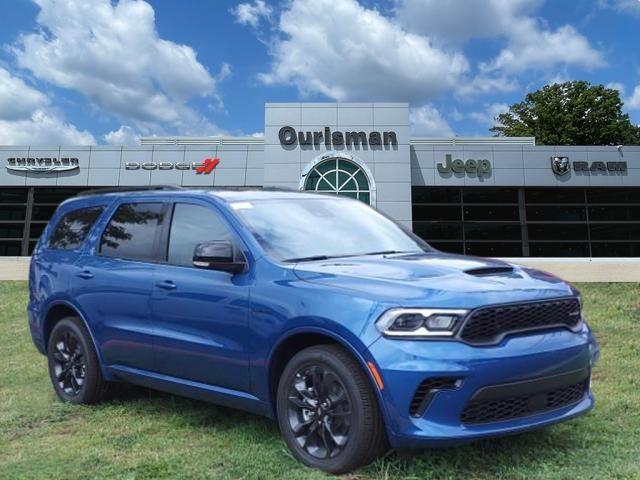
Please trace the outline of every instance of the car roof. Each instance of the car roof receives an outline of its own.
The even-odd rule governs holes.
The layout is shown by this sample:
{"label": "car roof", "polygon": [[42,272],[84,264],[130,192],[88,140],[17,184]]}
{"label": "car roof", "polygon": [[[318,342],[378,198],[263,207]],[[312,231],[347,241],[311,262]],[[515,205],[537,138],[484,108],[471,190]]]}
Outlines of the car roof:
{"label": "car roof", "polygon": [[159,195],[184,196],[212,196],[228,203],[244,201],[251,201],[267,199],[288,199],[317,198],[318,194],[310,192],[302,192],[294,190],[267,188],[214,188],[210,190],[198,189],[189,189],[167,186],[169,187],[147,188],[125,188],[121,190],[114,188],[97,189],[83,192],[77,196],[68,199],[65,203],[77,200],[93,198],[120,198],[134,195],[139,196],[147,196],[151,197]]}

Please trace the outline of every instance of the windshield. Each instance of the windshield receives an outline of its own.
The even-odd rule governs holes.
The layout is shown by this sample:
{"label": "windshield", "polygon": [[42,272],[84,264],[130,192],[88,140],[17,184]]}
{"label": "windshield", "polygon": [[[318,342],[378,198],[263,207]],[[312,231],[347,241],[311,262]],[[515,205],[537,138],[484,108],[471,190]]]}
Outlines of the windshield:
{"label": "windshield", "polygon": [[248,227],[269,256],[281,261],[299,261],[382,253],[424,252],[429,250],[428,245],[416,237],[412,237],[392,221],[359,201],[330,198],[306,198],[296,199],[282,199],[236,202],[231,205]]}

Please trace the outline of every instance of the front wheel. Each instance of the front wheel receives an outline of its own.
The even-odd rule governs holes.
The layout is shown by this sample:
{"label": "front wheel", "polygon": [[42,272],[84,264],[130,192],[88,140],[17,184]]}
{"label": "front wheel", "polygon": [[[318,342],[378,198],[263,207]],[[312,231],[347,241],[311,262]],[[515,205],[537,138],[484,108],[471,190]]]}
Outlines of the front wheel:
{"label": "front wheel", "polygon": [[295,355],[288,363],[280,379],[277,394],[277,408],[279,427],[288,446],[296,458],[305,464],[334,474],[345,473],[367,464],[383,453],[387,447],[385,431],[377,401],[369,379],[354,358],[342,348],[336,345],[322,345],[308,348]]}

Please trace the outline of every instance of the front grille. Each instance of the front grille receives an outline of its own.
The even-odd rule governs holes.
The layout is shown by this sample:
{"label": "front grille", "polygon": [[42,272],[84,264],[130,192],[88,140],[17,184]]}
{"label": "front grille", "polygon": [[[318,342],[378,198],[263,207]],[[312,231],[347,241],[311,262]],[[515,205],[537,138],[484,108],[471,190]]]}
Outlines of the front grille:
{"label": "front grille", "polygon": [[437,391],[454,389],[458,388],[461,382],[460,378],[448,377],[433,377],[425,380],[419,385],[411,401],[409,409],[410,415],[417,417],[422,416],[424,413],[434,395]]}
{"label": "front grille", "polygon": [[[574,404],[583,399],[588,390],[589,381],[588,376],[579,381],[575,382],[576,374],[572,375],[572,383],[558,386],[564,380],[555,378],[550,381],[546,379],[518,384],[490,387],[480,390],[465,407],[461,415],[461,420],[463,424],[471,425],[503,421],[525,417],[550,411]],[[548,385],[549,389],[543,390],[536,389],[536,385]],[[511,394],[508,396],[500,397],[501,394]],[[584,375],[578,372],[577,377]]]}
{"label": "front grille", "polygon": [[516,332],[557,326],[576,327],[580,321],[580,305],[578,299],[573,298],[559,300],[488,307],[477,309],[471,313],[463,326],[460,336],[464,341],[474,344],[488,344],[498,342],[507,334]]}

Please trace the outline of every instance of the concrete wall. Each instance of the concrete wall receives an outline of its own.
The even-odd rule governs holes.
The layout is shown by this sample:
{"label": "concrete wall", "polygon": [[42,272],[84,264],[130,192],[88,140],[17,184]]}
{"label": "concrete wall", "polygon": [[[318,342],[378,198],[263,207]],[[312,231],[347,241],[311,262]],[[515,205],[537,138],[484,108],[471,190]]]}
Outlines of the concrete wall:
{"label": "concrete wall", "polygon": [[[411,172],[413,185],[467,186],[579,186],[640,186],[640,146],[625,146],[620,150],[612,146],[602,146],[589,147],[585,146],[565,147],[558,146],[496,145],[469,144],[462,146],[415,144],[411,146]],[[555,175],[551,168],[551,156],[567,156],[571,162],[578,161],[594,162],[625,161],[629,169],[625,172],[577,172],[572,169],[564,175]],[[492,165],[491,174],[479,176],[467,173],[455,173],[443,174],[438,171],[437,164],[444,162],[447,154],[460,159],[488,159]]]}
{"label": "concrete wall", "polygon": [[[305,167],[320,156],[331,152],[351,154],[366,165],[372,173],[376,191],[374,206],[407,226],[411,227],[411,181],[409,119],[408,104],[404,103],[266,103],[265,108],[264,185],[298,189]],[[290,126],[299,131],[323,131],[326,126],[333,131],[364,131],[367,135],[372,131],[396,131],[398,144],[395,148],[360,146],[327,147],[322,141],[317,145],[301,145],[287,146],[281,144],[277,133],[284,126]]]}

